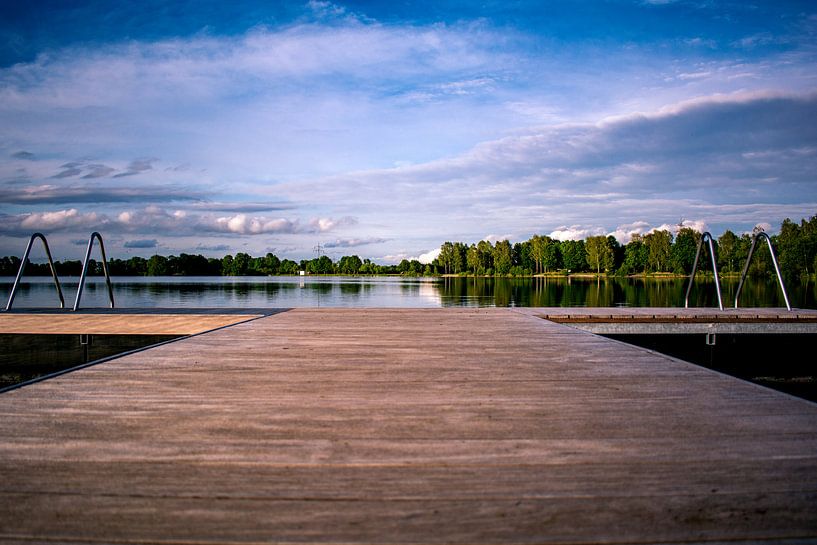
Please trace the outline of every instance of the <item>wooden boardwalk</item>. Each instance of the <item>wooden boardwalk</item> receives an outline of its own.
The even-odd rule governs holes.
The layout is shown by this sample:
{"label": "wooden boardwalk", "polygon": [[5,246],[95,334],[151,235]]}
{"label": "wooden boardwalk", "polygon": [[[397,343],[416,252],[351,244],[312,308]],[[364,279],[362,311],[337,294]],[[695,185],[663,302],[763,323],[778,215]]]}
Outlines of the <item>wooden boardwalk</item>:
{"label": "wooden boardwalk", "polygon": [[559,323],[569,324],[577,328],[597,334],[698,334],[715,333],[738,334],[798,334],[817,335],[817,309],[794,309],[754,308],[726,309],[722,311],[716,308],[643,308],[621,307],[540,307],[518,309],[518,311]]}
{"label": "wooden boardwalk", "polygon": [[35,313],[0,313],[0,334],[81,334],[108,335],[112,334],[143,335],[187,335],[196,334],[260,317],[260,315],[212,314],[135,314]]}
{"label": "wooden boardwalk", "polygon": [[715,308],[633,307],[527,307],[517,309],[518,311],[554,321],[565,323],[577,323],[598,321],[685,323],[690,322],[753,323],[817,323],[817,309],[795,309],[788,311],[784,308],[729,308],[722,310]]}
{"label": "wooden boardwalk", "polygon": [[266,317],[147,350],[0,395],[0,542],[39,543],[696,543],[817,543],[817,405],[701,368],[510,309],[459,309],[298,309]]}

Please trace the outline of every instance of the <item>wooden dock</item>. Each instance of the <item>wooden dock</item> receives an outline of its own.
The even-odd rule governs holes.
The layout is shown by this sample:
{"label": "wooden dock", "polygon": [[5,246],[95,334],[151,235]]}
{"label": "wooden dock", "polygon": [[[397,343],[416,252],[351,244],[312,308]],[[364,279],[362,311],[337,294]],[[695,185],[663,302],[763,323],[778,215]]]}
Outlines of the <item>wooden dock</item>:
{"label": "wooden dock", "polygon": [[817,543],[817,405],[664,356],[604,338],[515,309],[451,309],[297,309],[227,327],[116,359],[0,395],[0,542],[43,543]]}
{"label": "wooden dock", "polygon": [[104,335],[192,335],[235,324],[260,317],[260,314],[241,315],[237,314],[167,314],[161,313],[139,314],[130,314],[44,313],[0,313],[0,334],[81,334]]}
{"label": "wooden dock", "polygon": [[643,308],[621,307],[541,307],[517,309],[521,312],[559,323],[567,324],[585,331],[603,335],[632,334],[644,335],[655,334],[705,334],[712,333],[735,334],[798,334],[817,335],[817,309],[796,309],[792,311],[772,308],[745,308],[720,310],[716,308]]}

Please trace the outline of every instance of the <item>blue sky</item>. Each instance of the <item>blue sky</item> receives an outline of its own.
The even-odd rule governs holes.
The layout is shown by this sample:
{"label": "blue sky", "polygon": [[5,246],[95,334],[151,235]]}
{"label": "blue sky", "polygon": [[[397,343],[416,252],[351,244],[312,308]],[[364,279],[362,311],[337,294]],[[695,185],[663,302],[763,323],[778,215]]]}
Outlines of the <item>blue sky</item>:
{"label": "blue sky", "polygon": [[631,234],[683,223],[718,234],[727,228],[738,232],[817,214],[817,7],[811,2],[616,1],[601,2],[158,2],[3,2],[0,11],[0,255],[20,253],[30,232],[45,231],[59,259],[79,258],[90,231],[99,230],[116,257],[191,252],[217,256],[240,251],[294,258],[312,257],[317,243],[333,258],[354,253],[383,263],[428,256],[445,240],[525,240],[536,232],[564,239],[612,233],[625,243]]}

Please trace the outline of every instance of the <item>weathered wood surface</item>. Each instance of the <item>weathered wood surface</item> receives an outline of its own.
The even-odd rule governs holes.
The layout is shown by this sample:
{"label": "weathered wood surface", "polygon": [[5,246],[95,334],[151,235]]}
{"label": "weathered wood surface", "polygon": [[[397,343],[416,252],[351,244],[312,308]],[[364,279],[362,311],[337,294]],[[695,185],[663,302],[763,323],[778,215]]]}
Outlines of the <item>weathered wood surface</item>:
{"label": "weathered wood surface", "polygon": [[520,543],[817,542],[817,405],[678,361],[507,309],[346,310],[301,308],[155,348],[1,395],[0,403],[0,542],[301,543]]}
{"label": "weathered wood surface", "polygon": [[789,323],[794,322],[817,323],[817,310],[809,309],[795,309],[791,311],[778,308],[728,308],[722,311],[716,308],[629,307],[531,307],[517,309],[517,311],[562,323],[611,322],[679,323],[693,323],[697,322],[718,323]]}
{"label": "weathered wood surface", "polygon": [[519,308],[520,312],[559,323],[567,324],[589,332],[606,335],[635,334],[645,335],[654,334],[705,334],[710,333],[733,334],[784,334],[817,335],[817,310],[800,309],[790,312],[785,309],[767,308],[745,308],[720,310],[716,308],[649,308],[615,307],[539,307],[535,308]]}
{"label": "weathered wood surface", "polygon": [[211,314],[113,314],[87,314],[83,313],[71,314],[36,313],[27,314],[19,313],[0,313],[0,334],[96,334],[171,335],[186,335],[195,334],[253,319],[261,315]]}

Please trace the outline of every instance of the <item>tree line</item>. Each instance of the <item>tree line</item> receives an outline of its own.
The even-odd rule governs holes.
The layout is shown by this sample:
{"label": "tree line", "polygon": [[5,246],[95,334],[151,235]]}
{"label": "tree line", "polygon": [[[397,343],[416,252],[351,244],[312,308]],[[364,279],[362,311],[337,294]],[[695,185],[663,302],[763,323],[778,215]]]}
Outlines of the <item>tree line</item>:
{"label": "tree line", "polygon": [[[213,276],[288,275],[304,271],[310,274],[335,274],[366,275],[397,274],[414,276],[448,274],[498,276],[524,276],[553,273],[585,273],[629,275],[659,273],[690,274],[702,233],[684,226],[674,235],[665,229],[635,236],[624,246],[611,236],[594,236],[579,240],[559,241],[545,235],[535,235],[525,242],[512,243],[504,239],[493,244],[484,240],[476,243],[446,242],[441,245],[439,256],[430,264],[405,259],[396,265],[380,265],[356,255],[342,257],[336,262],[326,255],[298,262],[279,258],[270,252],[260,258],[244,253],[215,258],[183,253],[177,256],[132,257],[126,260],[112,259],[108,261],[109,273],[116,276]],[[782,271],[787,278],[813,275],[817,269],[817,215],[797,223],[789,219],[783,221],[779,234],[772,237]],[[724,273],[740,273],[747,258],[751,243],[750,234],[737,235],[728,229],[715,241],[718,269]],[[774,269],[765,245],[757,249],[750,271],[754,275],[770,274]],[[78,276],[82,270],[80,260],[55,261],[56,273],[61,276]],[[20,259],[14,256],[0,257],[0,276],[14,276],[19,269]],[[28,262],[25,273],[32,275],[50,275],[48,264]],[[90,274],[102,274],[101,263],[92,260],[89,264]],[[708,253],[698,265],[704,270],[710,269]]]}
{"label": "tree line", "polygon": [[[287,259],[280,259],[271,252],[262,257],[254,257],[246,253],[229,254],[221,258],[209,258],[201,255],[181,253],[180,255],[141,257],[132,257],[128,259],[109,259],[107,265],[111,276],[246,276],[297,275],[301,270],[311,274],[349,274],[353,275],[404,274],[419,275],[436,273],[431,268],[415,260],[404,260],[398,265],[379,265],[355,255],[341,257],[336,263],[325,255],[309,260],[294,261]],[[80,276],[82,263],[78,260],[55,261],[55,268],[58,276]],[[15,276],[20,268],[20,258],[13,256],[0,257],[0,276]],[[26,275],[39,276],[51,275],[48,263],[37,263],[29,261],[26,265]],[[103,274],[101,262],[90,260],[88,274],[99,275]]]}
{"label": "tree line", "polygon": [[[535,235],[529,240],[512,244],[505,239],[494,244],[484,240],[477,243],[447,242],[442,244],[439,255],[433,265],[446,274],[499,275],[523,276],[547,273],[581,273],[585,272],[626,275],[657,273],[690,274],[702,233],[687,227],[681,227],[674,236],[669,230],[657,230],[643,235],[635,234],[626,245],[621,245],[614,236],[593,236],[580,240],[559,241],[545,235]],[[771,236],[783,274],[789,278],[813,275],[817,269],[817,215],[797,223],[789,219],[783,221],[779,234]],[[752,240],[749,234],[737,235],[728,229],[714,242],[719,273],[740,273],[748,256]],[[766,246],[757,247],[750,269],[752,275],[761,275],[773,272],[771,257]],[[708,252],[700,258],[699,267],[703,270],[710,270]]]}

